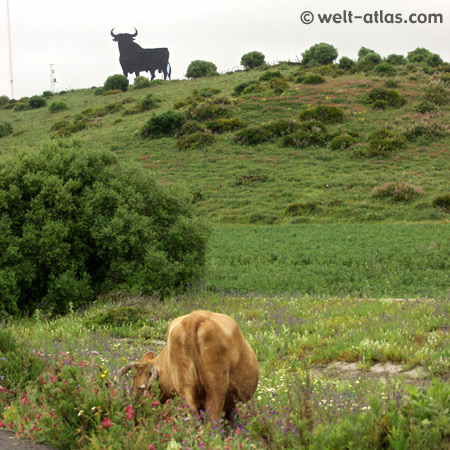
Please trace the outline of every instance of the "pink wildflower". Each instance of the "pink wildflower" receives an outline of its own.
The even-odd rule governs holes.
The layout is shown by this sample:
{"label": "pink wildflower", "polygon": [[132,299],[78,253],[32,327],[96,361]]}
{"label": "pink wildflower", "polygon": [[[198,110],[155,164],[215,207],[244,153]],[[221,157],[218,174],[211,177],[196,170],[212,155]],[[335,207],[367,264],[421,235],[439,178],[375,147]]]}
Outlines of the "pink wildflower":
{"label": "pink wildflower", "polygon": [[157,402],[153,402],[151,406],[154,407],[158,406],[159,405],[159,401],[155,401]]}
{"label": "pink wildflower", "polygon": [[7,427],[5,423],[1,420],[0,421],[0,428],[6,428]]}
{"label": "pink wildflower", "polygon": [[101,423],[102,427],[106,429],[107,429],[114,425],[113,424],[108,417],[105,417]]}
{"label": "pink wildflower", "polygon": [[155,446],[152,444],[149,445],[149,450],[156,450]]}
{"label": "pink wildflower", "polygon": [[125,409],[126,417],[128,420],[132,420],[134,416],[134,411],[132,405],[130,405]]}

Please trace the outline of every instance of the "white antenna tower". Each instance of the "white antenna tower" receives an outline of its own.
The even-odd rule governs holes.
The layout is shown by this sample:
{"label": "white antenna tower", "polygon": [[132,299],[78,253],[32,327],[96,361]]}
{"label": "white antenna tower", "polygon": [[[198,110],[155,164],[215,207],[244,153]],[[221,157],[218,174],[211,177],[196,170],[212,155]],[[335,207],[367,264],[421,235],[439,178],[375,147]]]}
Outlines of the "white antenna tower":
{"label": "white antenna tower", "polygon": [[55,85],[57,81],[55,77],[55,73],[54,64],[50,64],[50,86],[51,92],[55,92]]}
{"label": "white antenna tower", "polygon": [[10,74],[11,92],[11,99],[14,99],[13,78],[12,54],[11,33],[10,19],[9,4],[9,0],[6,0],[7,18],[8,37],[9,49],[9,70]]}

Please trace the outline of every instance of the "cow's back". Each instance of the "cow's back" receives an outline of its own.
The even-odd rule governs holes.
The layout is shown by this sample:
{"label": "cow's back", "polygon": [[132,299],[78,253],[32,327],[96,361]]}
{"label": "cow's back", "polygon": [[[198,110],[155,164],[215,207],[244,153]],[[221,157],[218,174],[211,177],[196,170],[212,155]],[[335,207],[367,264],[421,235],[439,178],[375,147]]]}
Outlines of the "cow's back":
{"label": "cow's back", "polygon": [[171,322],[168,329],[168,343],[167,347],[169,364],[178,368],[173,375],[172,380],[177,391],[180,384],[186,383],[198,390],[198,395],[201,397],[216,389],[225,382],[228,395],[233,396],[236,401],[247,401],[253,394],[257,387],[259,372],[256,356],[244,338],[235,320],[227,315],[199,310],[178,318]]}

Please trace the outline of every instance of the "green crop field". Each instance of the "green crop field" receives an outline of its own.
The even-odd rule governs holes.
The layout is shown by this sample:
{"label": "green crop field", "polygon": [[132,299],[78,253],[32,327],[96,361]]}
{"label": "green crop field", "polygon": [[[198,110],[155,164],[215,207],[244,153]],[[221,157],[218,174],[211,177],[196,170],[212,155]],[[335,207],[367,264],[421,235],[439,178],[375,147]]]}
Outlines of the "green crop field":
{"label": "green crop field", "polygon": [[[38,302],[22,317],[5,315],[0,320],[0,427],[61,448],[103,450],[202,449],[442,449],[450,446],[450,333],[450,226],[450,109],[449,64],[431,68],[424,63],[343,70],[336,65],[313,67],[290,63],[189,80],[151,83],[148,88],[106,92],[98,87],[47,95],[45,106],[32,108],[33,99],[0,100],[0,166],[8,167],[24,156],[24,151],[64,154],[64,149],[77,150],[86,161],[90,152],[108,151],[120,164],[135,163],[154,179],[160,191],[177,197],[209,229],[203,274],[183,291],[171,291],[165,298],[116,285],[97,293],[81,308],[68,301],[67,314],[60,317]],[[131,378],[117,379],[117,371],[125,362],[137,360],[149,349],[160,352],[169,321],[194,309],[208,309],[233,316],[259,359],[260,383],[252,401],[239,407],[235,423],[209,424],[188,414],[181,398],[161,405],[157,391],[137,401],[130,389]],[[0,239],[0,262],[17,258],[21,246],[8,245],[6,232]],[[10,196],[0,192],[0,230],[7,229],[6,206]],[[53,265],[66,246],[53,250],[43,238],[35,253],[48,250]],[[0,266],[0,295],[12,286],[9,269]],[[120,227],[142,225],[137,219],[122,223],[116,215],[105,241]],[[59,224],[82,213],[72,210],[55,215]],[[393,374],[375,372],[379,366],[397,368]],[[38,175],[24,174],[32,189]],[[33,263],[21,261],[22,271]],[[344,364],[353,368],[346,372],[339,369]],[[129,195],[138,206],[140,196]],[[32,218],[37,221],[46,204]]]}

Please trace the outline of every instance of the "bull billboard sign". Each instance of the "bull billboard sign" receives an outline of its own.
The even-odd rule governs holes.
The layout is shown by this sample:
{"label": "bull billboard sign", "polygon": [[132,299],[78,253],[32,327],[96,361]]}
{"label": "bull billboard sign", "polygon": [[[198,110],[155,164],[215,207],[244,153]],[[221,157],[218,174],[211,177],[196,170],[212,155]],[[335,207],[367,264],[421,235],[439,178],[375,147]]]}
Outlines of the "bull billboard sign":
{"label": "bull billboard sign", "polygon": [[134,40],[138,33],[136,29],[134,34],[114,34],[114,28],[110,31],[114,41],[118,43],[120,56],[119,60],[123,71],[124,76],[128,77],[128,74],[134,73],[137,77],[142,72],[150,72],[152,81],[155,77],[155,72],[164,73],[164,80],[171,77],[171,67],[169,61],[169,53],[168,48],[145,49],[138,45]]}

